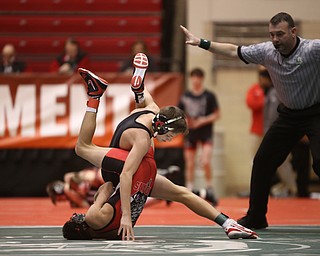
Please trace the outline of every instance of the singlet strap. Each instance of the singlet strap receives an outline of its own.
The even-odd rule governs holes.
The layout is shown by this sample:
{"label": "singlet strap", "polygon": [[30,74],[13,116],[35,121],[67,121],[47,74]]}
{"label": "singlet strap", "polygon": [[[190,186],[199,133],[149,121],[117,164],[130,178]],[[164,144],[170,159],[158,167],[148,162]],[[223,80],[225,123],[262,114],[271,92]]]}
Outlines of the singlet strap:
{"label": "singlet strap", "polygon": [[151,139],[153,136],[150,130],[146,126],[142,124],[137,122],[136,119],[140,116],[144,114],[151,114],[149,113],[156,114],[152,111],[148,110],[141,110],[143,111],[136,112],[130,115],[119,123],[113,135],[110,145],[110,147],[120,148],[119,143],[120,145],[120,140],[122,135],[125,130],[132,128],[142,129],[148,132]]}
{"label": "singlet strap", "polygon": [[133,117],[134,115],[134,120],[135,124],[139,125],[137,126],[140,126],[135,128],[140,128],[146,130],[149,134],[150,138],[154,137],[153,136],[149,129],[144,125],[140,123],[139,123],[135,120],[140,116],[144,114],[148,114],[151,113],[155,115],[156,114],[152,111],[148,110],[142,110],[144,111],[140,111],[132,114]]}

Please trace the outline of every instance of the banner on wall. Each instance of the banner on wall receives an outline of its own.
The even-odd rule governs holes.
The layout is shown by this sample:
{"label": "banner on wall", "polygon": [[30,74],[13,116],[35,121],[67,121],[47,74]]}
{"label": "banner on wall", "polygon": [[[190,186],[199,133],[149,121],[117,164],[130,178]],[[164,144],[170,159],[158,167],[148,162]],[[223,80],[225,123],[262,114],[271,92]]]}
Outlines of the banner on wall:
{"label": "banner on wall", "polygon": [[[71,76],[62,76],[50,74],[21,74],[17,75],[0,75],[0,149],[17,148],[74,148],[79,132],[82,120],[86,110],[87,93],[82,78],[77,74]],[[94,138],[94,143],[101,146],[107,146],[111,139],[112,134],[116,126],[123,118],[127,116],[134,107],[133,96],[130,86],[131,76],[119,74],[103,74],[98,74],[109,82],[109,87],[101,99],[97,120],[97,126]],[[147,75],[145,81],[146,86],[159,106],[176,105],[183,89],[183,76],[179,73],[156,73]],[[173,147],[182,144],[181,136],[166,146]],[[159,148],[162,145],[158,143]]]}

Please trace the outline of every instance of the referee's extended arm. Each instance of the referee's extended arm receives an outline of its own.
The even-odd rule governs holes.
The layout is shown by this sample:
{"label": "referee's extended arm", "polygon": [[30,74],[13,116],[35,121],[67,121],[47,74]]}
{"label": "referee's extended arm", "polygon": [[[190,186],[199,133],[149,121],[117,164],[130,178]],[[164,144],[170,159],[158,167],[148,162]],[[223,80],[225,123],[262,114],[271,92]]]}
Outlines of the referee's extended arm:
{"label": "referee's extended arm", "polygon": [[221,43],[209,41],[210,40],[201,39],[195,36],[187,29],[184,26],[180,25],[180,27],[184,33],[186,37],[186,44],[192,45],[194,46],[198,46],[213,53],[224,55],[230,57],[238,57],[238,46],[233,44],[227,43]]}

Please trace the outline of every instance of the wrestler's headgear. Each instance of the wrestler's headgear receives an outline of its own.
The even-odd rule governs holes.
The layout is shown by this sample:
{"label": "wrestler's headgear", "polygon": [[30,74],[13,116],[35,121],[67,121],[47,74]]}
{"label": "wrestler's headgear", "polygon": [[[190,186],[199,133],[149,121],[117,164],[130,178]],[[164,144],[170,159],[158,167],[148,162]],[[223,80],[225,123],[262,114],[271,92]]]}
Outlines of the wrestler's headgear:
{"label": "wrestler's headgear", "polygon": [[152,121],[152,128],[154,132],[154,135],[152,136],[156,137],[158,134],[161,135],[165,134],[170,131],[174,130],[174,128],[169,126],[171,125],[170,124],[174,122],[183,118],[184,117],[180,116],[173,118],[169,119],[164,115],[157,113],[159,114],[156,114]]}
{"label": "wrestler's headgear", "polygon": [[85,221],[85,216],[84,214],[80,214],[74,213],[70,218],[70,220],[65,223],[62,230],[63,234],[63,237],[69,240],[91,240],[92,238],[89,232],[89,227],[87,223]]}
{"label": "wrestler's headgear", "polygon": [[58,194],[59,195],[63,195],[64,193],[64,182],[58,180],[49,183],[46,188],[47,193],[51,199],[52,203],[55,204],[56,204]]}

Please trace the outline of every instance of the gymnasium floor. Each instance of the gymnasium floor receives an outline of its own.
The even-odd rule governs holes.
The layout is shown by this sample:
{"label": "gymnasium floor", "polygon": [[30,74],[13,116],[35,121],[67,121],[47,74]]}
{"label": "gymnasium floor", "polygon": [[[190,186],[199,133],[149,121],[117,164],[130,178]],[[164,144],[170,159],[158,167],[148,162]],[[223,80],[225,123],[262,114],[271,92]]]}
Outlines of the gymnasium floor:
{"label": "gymnasium floor", "polygon": [[[87,241],[68,241],[63,238],[61,232],[61,225],[75,212],[85,212],[85,209],[71,209],[67,203],[61,203],[54,207],[48,198],[0,198],[0,255],[208,255],[212,254],[219,255],[294,255],[298,256],[305,255],[320,255],[320,200],[310,199],[271,199],[269,205],[268,219],[270,227],[264,230],[258,230],[259,240],[229,240],[221,228],[198,216],[182,205],[173,202],[169,207],[164,201],[155,202],[146,207],[135,228],[136,241],[105,241],[101,240]],[[218,209],[236,220],[245,214],[248,203],[248,199],[224,198],[219,201]]]}

